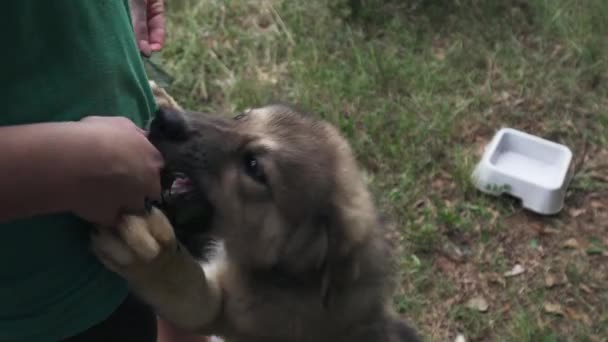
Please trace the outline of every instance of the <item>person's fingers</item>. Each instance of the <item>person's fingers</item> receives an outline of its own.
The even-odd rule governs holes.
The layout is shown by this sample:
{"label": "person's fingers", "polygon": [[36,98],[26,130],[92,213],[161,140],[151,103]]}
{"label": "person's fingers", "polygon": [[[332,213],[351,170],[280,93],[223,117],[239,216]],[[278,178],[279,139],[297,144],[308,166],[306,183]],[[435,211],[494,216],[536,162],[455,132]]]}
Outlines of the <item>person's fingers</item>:
{"label": "person's fingers", "polygon": [[145,136],[147,135],[147,132],[143,129],[136,125],[133,121],[126,117],[119,116],[115,116],[113,117],[109,117],[109,120],[114,120],[111,122],[115,122],[118,125],[125,126],[123,127],[135,129],[137,132]]}
{"label": "person's fingers", "polygon": [[194,333],[189,333],[182,330],[176,326],[174,324],[159,317],[157,317],[158,342],[172,342],[176,341],[185,342],[212,342],[211,338],[204,336],[198,335]]}
{"label": "person's fingers", "polygon": [[161,201],[162,199],[162,189],[161,182],[160,177],[161,179],[161,175],[162,163],[161,166],[157,168],[151,178],[148,199],[154,201]]}
{"label": "person's fingers", "polygon": [[165,13],[164,4],[164,0],[147,0],[146,8],[148,39],[148,45],[150,52],[159,51],[163,47],[165,36],[164,17]]}
{"label": "person's fingers", "polygon": [[156,179],[152,180],[148,186],[148,189],[146,199],[153,201],[161,201],[162,197],[162,193],[161,195],[162,190],[160,181],[157,176]]}
{"label": "person's fingers", "polygon": [[149,44],[149,36],[148,23],[146,9],[147,5],[145,0],[131,0],[130,5],[131,15],[134,33],[138,47],[142,54],[148,56],[151,52]]}
{"label": "person's fingers", "polygon": [[88,122],[104,123],[106,124],[111,123],[129,127],[135,125],[131,120],[125,117],[121,116],[99,115],[90,115],[81,119],[81,121]]}
{"label": "person's fingers", "polygon": [[159,202],[162,200],[162,190],[160,178],[160,168],[155,172],[153,171],[141,179],[141,187],[137,193],[129,196],[130,197],[129,204],[127,208],[132,214],[141,214],[149,211],[150,207],[150,203]]}
{"label": "person's fingers", "polygon": [[120,213],[117,212],[115,208],[108,208],[108,210],[99,211],[97,217],[94,222],[100,227],[104,227],[107,229],[115,229],[119,221],[120,217]]}
{"label": "person's fingers", "polygon": [[134,122],[129,119],[125,117],[115,116],[88,116],[80,120],[83,122],[107,124],[114,124],[134,129],[140,134],[147,137],[148,134],[146,130],[137,126]]}
{"label": "person's fingers", "polygon": [[154,201],[162,201],[161,173],[164,163],[162,156],[153,146],[150,146],[152,150],[150,153],[152,153],[151,158],[151,164],[144,176],[142,185],[143,187],[142,192],[147,200]]}
{"label": "person's fingers", "polygon": [[140,216],[144,216],[147,212],[147,208],[145,198],[145,196],[130,196],[130,200],[120,209],[118,217],[129,216],[129,215]]}
{"label": "person's fingers", "polygon": [[138,47],[141,53],[145,56],[150,56],[152,51],[152,50],[148,41],[146,40],[138,40]]}
{"label": "person's fingers", "polygon": [[146,137],[146,143],[148,144],[149,152],[151,156],[154,163],[153,168],[156,169],[154,170],[159,172],[156,176],[159,177],[160,171],[164,166],[164,159],[162,155],[158,149],[150,142],[149,142]]}
{"label": "person's fingers", "polygon": [[146,137],[148,136],[148,134],[146,130],[142,128],[138,127],[140,126],[135,125],[135,128],[138,133]]}

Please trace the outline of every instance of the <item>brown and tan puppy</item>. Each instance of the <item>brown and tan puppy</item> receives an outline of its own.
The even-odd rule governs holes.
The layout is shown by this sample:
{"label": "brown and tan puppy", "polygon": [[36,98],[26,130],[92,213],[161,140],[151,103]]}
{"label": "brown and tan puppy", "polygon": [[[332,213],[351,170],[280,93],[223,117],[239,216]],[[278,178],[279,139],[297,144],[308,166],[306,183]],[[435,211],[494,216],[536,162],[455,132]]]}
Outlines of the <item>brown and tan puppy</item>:
{"label": "brown and tan puppy", "polygon": [[[417,341],[415,334],[391,310],[392,268],[389,250],[379,223],[375,208],[348,143],[332,125],[284,105],[272,105],[247,111],[233,118],[186,112],[175,106],[166,105],[150,125],[150,139],[164,156],[168,175],[176,192],[190,197],[204,217],[198,228],[189,227],[189,234],[179,235],[178,223],[169,221],[163,212],[155,207],[147,217],[125,217],[115,236],[105,229],[93,236],[93,248],[104,264],[127,279],[133,291],[156,310],[160,316],[185,329],[207,335],[218,335],[232,342],[378,342]],[[213,241],[205,246],[199,245],[196,232],[211,237]]]}

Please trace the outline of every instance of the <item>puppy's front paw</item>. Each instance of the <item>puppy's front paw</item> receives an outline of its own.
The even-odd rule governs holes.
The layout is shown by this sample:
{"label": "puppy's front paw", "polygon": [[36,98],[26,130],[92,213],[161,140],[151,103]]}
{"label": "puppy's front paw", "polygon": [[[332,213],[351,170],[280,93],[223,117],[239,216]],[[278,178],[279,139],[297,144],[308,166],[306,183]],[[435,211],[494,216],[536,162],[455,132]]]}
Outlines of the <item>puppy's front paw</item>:
{"label": "puppy's front paw", "polygon": [[169,253],[175,250],[177,245],[173,229],[165,215],[158,208],[154,208],[146,217],[134,216],[125,216],[121,221],[115,231],[103,229],[91,236],[93,251],[104,265],[110,269],[124,276],[136,269],[140,269],[155,263],[159,262],[163,253]]}

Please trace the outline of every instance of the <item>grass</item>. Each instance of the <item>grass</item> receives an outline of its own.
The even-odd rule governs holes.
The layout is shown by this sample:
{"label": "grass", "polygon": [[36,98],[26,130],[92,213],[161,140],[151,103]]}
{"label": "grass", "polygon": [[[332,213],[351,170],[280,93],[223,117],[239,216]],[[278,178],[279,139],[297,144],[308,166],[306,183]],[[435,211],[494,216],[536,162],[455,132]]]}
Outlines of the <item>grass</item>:
{"label": "grass", "polygon": [[[346,1],[242,0],[170,1],[167,45],[156,59],[174,78],[169,91],[187,108],[227,113],[277,100],[294,102],[333,122],[347,136],[367,174],[378,203],[400,233],[401,287],[395,297],[395,307],[430,341],[453,340],[460,332],[470,341],[605,341],[608,334],[608,163],[608,44],[608,2],[601,0],[460,1],[437,0],[363,0],[354,14]],[[568,145],[574,152],[577,167],[564,210],[558,216],[543,218],[524,212],[516,200],[484,196],[472,187],[469,177],[484,145],[502,125],[518,128]],[[467,308],[467,300],[480,295],[490,304],[486,313]],[[503,275],[519,263],[526,272],[510,278]],[[562,313],[546,312],[546,303],[561,305]],[[559,284],[547,286],[548,275],[562,280]]]}

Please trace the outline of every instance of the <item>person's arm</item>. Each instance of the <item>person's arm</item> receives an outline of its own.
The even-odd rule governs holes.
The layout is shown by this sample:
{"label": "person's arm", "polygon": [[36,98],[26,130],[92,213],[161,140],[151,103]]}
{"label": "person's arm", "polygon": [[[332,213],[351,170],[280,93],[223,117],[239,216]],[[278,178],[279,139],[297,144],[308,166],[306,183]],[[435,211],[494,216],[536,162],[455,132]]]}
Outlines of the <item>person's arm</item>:
{"label": "person's arm", "polygon": [[89,117],[77,122],[47,123],[0,127],[0,223],[15,219],[38,215],[69,211],[90,222],[103,225],[112,225],[122,212],[143,212],[145,198],[156,199],[160,198],[160,170],[163,164],[160,154],[147,139],[144,132],[127,119],[118,117]]}
{"label": "person's arm", "polygon": [[73,189],[80,164],[78,160],[82,149],[86,148],[86,139],[81,139],[78,128],[80,124],[75,122],[65,123],[47,123],[0,127],[0,204],[0,222],[28,216],[71,210],[70,206],[73,201],[70,197],[74,193]]}

